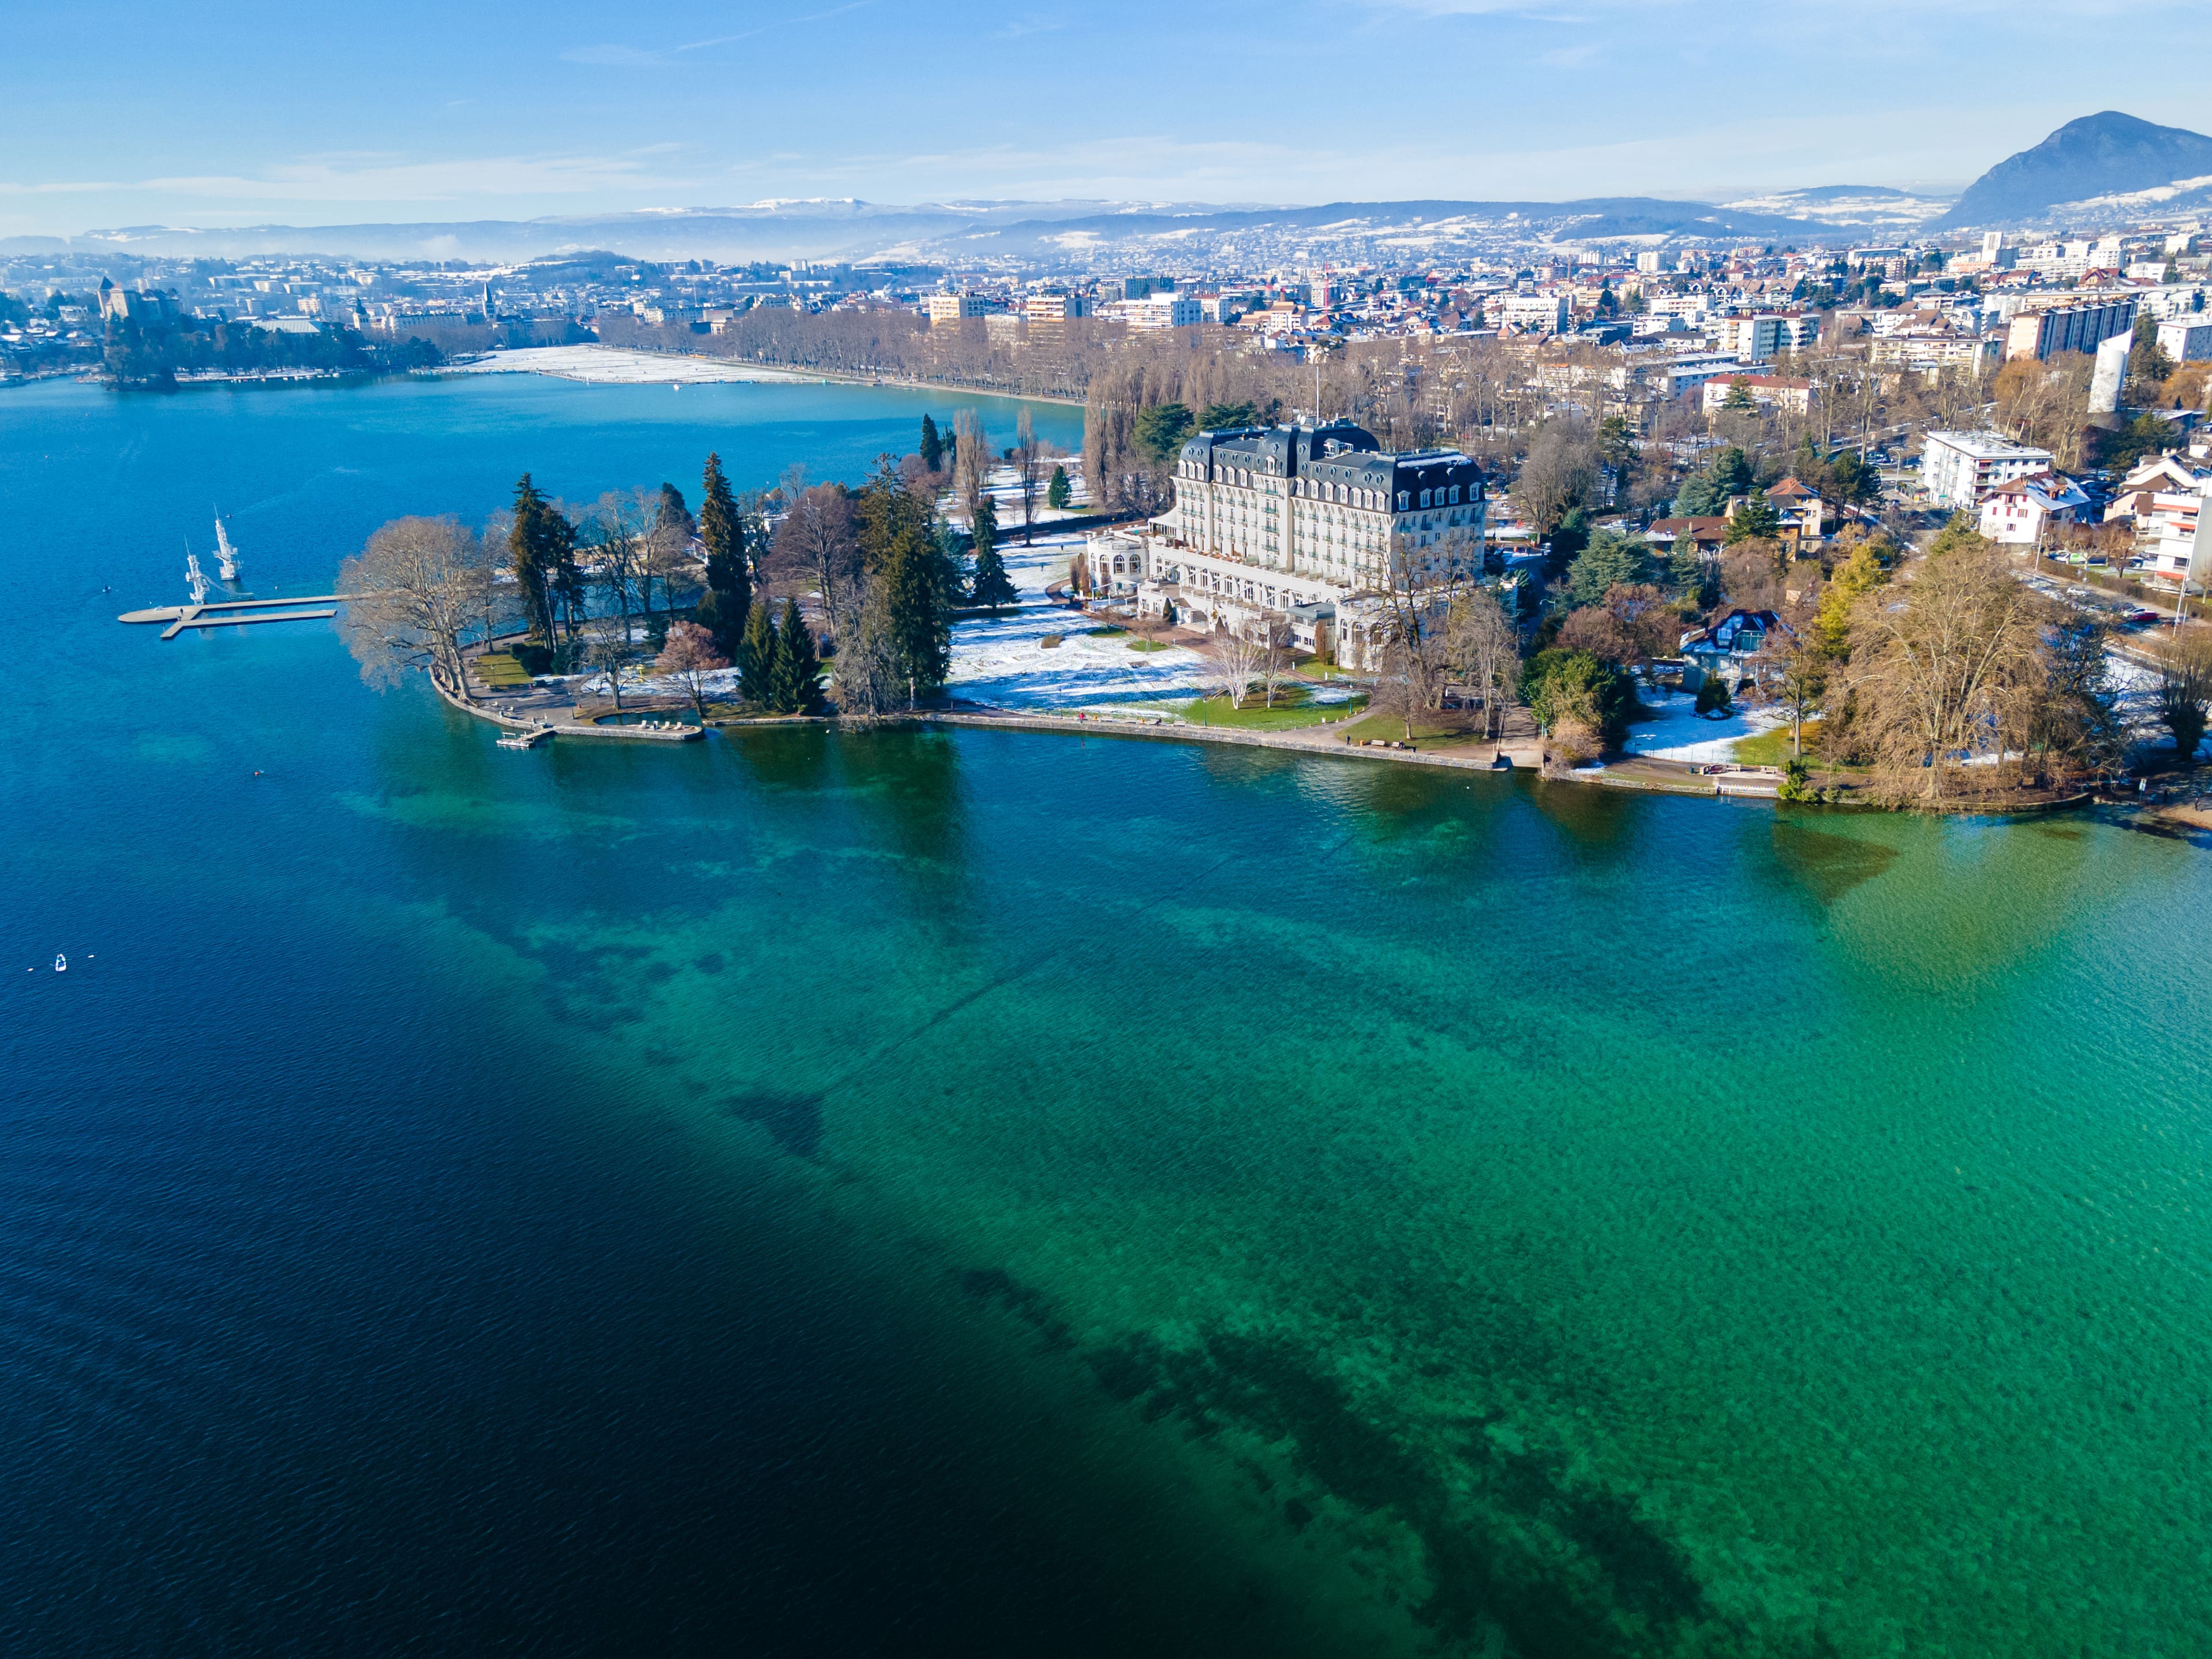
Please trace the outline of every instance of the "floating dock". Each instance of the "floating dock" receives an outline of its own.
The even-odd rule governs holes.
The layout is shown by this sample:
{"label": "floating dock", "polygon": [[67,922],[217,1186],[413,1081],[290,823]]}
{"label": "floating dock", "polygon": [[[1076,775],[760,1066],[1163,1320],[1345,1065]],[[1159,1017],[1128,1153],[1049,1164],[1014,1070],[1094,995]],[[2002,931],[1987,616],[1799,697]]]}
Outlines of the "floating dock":
{"label": "floating dock", "polygon": [[161,638],[172,639],[185,629],[329,618],[336,614],[334,607],[354,596],[332,594],[289,599],[246,599],[157,607],[121,613],[117,621],[127,624],[166,624]]}

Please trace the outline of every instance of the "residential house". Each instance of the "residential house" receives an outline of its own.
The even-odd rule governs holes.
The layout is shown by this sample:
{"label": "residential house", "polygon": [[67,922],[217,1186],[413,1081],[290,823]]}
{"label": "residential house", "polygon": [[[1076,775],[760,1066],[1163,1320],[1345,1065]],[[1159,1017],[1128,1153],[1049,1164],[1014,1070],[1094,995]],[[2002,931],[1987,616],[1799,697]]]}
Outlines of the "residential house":
{"label": "residential house", "polygon": [[1994,489],[1980,503],[1979,533],[1994,542],[2008,545],[2034,545],[2040,543],[2050,526],[2078,522],[2089,506],[2088,495],[2072,482],[2056,473],[2045,472],[2012,480]]}
{"label": "residential house", "polygon": [[1827,507],[1819,494],[1791,476],[1782,479],[1764,492],[1782,521],[1783,540],[1792,543],[1819,542],[1826,534]]}
{"label": "residential house", "polygon": [[1646,532],[1646,539],[1662,551],[1671,552],[1686,537],[1701,555],[1717,558],[1725,544],[1726,517],[1668,517],[1655,521]]}
{"label": "residential house", "polygon": [[1709,627],[1686,631],[1680,637],[1679,653],[1686,661],[1682,689],[1695,690],[1705,675],[1720,675],[1736,684],[1754,673],[1753,659],[1765,648],[1770,639],[1795,640],[1796,633],[1775,611],[1736,608]]}
{"label": "residential house", "polygon": [[2142,463],[2123,481],[2106,514],[2106,522],[2134,520],[2136,556],[2147,575],[2179,587],[2187,584],[2202,587],[2212,575],[2212,534],[2208,534],[2206,500],[2212,495],[2212,461],[2208,461],[2205,446],[2198,445],[2185,457],[2169,453]]}

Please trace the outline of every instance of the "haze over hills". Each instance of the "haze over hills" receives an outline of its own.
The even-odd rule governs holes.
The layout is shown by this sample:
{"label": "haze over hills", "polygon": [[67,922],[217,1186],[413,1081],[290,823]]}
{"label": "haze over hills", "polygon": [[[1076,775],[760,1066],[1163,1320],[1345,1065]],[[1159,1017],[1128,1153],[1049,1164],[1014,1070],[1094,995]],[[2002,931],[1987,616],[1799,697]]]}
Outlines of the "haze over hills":
{"label": "haze over hills", "polygon": [[1981,175],[1929,228],[1998,228],[2041,223],[2058,218],[2082,227],[2132,218],[2164,209],[2180,211],[2212,202],[2212,138],[2185,129],[2162,126],[2117,112],[2108,111],[2069,122],[2033,147],[2006,158]]}
{"label": "haze over hills", "polygon": [[[357,258],[442,258],[516,263],[588,248],[647,259],[877,261],[1099,267],[1162,262],[1203,265],[1242,257],[1266,260],[1312,249],[1317,258],[1353,259],[1449,252],[1507,243],[1745,237],[1803,241],[1863,240],[1870,220],[1850,212],[1829,219],[1747,203],[1727,206],[1644,198],[1603,198],[1571,203],[1447,201],[1338,203],[1313,206],[1098,202],[960,202],[911,205],[815,200],[513,221],[225,228],[135,227],[67,238],[19,237],[0,240],[0,253],[106,251],[142,257],[245,257],[291,252]],[[1850,202],[1875,193],[1852,190]]]}
{"label": "haze over hills", "polygon": [[1905,191],[1886,186],[1844,185],[1758,194],[1723,204],[1726,210],[1824,222],[1828,224],[1863,228],[1870,233],[1908,234],[1944,213],[1954,199],[1948,193]]}
{"label": "haze over hills", "polygon": [[1953,204],[1936,192],[1846,184],[1760,193],[1719,204],[1638,197],[1601,197],[1565,202],[1455,200],[1339,202],[1311,206],[1086,200],[975,201],[888,204],[851,199],[779,199],[740,205],[507,220],[228,228],[136,227],[63,237],[0,239],[0,253],[99,252],[170,258],[309,254],[359,259],[449,259],[514,264],[593,248],[649,260],[872,262],[1054,270],[1260,264],[1293,259],[1354,262],[1471,253],[1514,246],[1746,240],[1832,246],[1966,228],[2118,223],[2161,211],[2212,210],[2212,137],[2108,111],[2076,120],[1990,169]]}

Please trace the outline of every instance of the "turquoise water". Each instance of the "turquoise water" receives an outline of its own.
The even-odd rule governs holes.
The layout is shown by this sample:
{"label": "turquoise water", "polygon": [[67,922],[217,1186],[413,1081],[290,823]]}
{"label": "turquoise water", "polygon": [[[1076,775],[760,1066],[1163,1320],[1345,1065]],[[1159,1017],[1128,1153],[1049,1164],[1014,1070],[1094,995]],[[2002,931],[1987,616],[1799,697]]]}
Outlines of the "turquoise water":
{"label": "turquoise water", "polygon": [[27,621],[1,755],[11,1065],[0,1099],[0,1644],[25,1650],[579,1651],[2188,1655],[2212,1642],[2208,1582],[2207,866],[2203,849],[2086,817],[2015,826],[1847,817],[1167,744],[983,733],[768,732],[664,750],[577,744],[510,755],[418,690],[376,698],[321,627],[161,642],[106,618],[177,594],[168,539],[224,501],[255,583],[313,586],[383,516],[489,507],[524,465],[568,495],[695,473],[708,441],[745,481],[805,455],[847,474],[951,399],[848,388],[608,389],[500,381],[119,401],[74,386],[0,398],[9,587]]}

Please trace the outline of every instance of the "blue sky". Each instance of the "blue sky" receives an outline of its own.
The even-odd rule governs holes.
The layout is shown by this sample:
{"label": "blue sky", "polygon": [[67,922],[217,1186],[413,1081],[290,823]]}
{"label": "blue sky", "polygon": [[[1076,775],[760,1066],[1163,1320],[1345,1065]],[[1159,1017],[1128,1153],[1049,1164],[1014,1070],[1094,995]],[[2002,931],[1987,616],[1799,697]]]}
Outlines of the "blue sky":
{"label": "blue sky", "polygon": [[955,198],[1264,201],[1712,193],[1827,183],[1960,184],[2070,118],[2109,107],[2201,131],[2212,126],[2200,76],[2147,73],[2145,64],[2201,64],[2212,44],[2212,7],[2131,0],[2006,4],[1991,0],[1863,0],[1853,5],[1648,0],[1341,0],[1235,7],[801,0],[796,4],[431,4],[409,0],[345,6],[111,3],[93,9],[17,3],[0,9],[0,235],[138,224],[315,223],[527,216],[826,195],[903,203]]}

